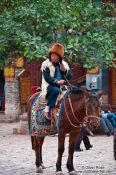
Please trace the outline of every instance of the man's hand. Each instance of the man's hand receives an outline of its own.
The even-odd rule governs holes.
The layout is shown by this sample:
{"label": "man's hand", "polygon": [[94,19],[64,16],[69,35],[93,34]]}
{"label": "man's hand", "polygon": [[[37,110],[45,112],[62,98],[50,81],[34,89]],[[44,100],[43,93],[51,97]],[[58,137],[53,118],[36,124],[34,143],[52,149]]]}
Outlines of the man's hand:
{"label": "man's hand", "polygon": [[66,72],[66,69],[63,64],[60,64],[60,70],[64,72]]}
{"label": "man's hand", "polygon": [[65,82],[65,80],[58,80],[57,83],[59,85],[63,85]]}

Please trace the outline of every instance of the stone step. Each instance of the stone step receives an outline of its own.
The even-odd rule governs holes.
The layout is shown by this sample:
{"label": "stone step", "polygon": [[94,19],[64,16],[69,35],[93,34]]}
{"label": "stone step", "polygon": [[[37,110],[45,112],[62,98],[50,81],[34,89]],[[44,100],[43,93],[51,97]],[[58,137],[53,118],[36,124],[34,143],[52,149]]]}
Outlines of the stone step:
{"label": "stone step", "polygon": [[3,113],[0,113],[0,123],[10,123],[15,122],[19,119],[18,118],[17,116],[13,116],[7,115]]}
{"label": "stone step", "polygon": [[25,135],[29,134],[29,130],[28,123],[27,113],[24,113],[19,116],[20,120],[19,125],[17,128],[13,128],[13,134],[21,134]]}

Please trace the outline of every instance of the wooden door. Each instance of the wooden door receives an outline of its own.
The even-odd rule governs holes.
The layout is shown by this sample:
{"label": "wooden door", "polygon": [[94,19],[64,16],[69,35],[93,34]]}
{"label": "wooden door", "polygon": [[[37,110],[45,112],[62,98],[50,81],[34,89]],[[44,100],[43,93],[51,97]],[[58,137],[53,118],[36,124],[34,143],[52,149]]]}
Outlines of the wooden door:
{"label": "wooden door", "polygon": [[29,61],[31,62],[26,62],[25,66],[25,70],[29,72],[30,72],[31,78],[31,86],[41,86],[41,71],[40,70],[42,61]]}
{"label": "wooden door", "polygon": [[27,111],[27,104],[28,100],[31,95],[31,83],[30,78],[31,80],[30,75],[30,74],[26,72],[24,73],[20,76],[20,95],[21,109],[22,114],[23,113]]}

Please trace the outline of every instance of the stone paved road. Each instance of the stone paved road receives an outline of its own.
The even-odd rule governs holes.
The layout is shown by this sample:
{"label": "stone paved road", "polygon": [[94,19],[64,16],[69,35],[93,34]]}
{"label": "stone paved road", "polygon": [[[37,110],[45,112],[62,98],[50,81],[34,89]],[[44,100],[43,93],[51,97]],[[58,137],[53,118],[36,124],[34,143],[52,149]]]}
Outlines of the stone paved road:
{"label": "stone paved road", "polygon": [[[31,146],[30,137],[26,135],[13,135],[12,132],[12,128],[16,126],[18,124],[16,123],[8,124],[0,123],[0,175],[35,175],[34,155],[34,151],[31,150]],[[113,154],[113,138],[112,136],[108,137],[104,136],[96,136],[94,137],[90,137],[90,141],[95,146],[90,150],[85,150],[84,146],[82,143],[83,152],[75,152],[74,160],[74,164],[76,169],[78,173],[78,175],[116,175],[116,162],[114,161]],[[43,157],[44,163],[47,167],[43,174],[44,175],[55,175],[55,165],[57,154],[57,136],[53,137],[46,137],[45,142],[43,148],[44,153]],[[63,171],[65,175],[68,175],[68,173],[65,165],[66,163],[67,154],[68,136],[66,137],[65,152],[63,158]]]}

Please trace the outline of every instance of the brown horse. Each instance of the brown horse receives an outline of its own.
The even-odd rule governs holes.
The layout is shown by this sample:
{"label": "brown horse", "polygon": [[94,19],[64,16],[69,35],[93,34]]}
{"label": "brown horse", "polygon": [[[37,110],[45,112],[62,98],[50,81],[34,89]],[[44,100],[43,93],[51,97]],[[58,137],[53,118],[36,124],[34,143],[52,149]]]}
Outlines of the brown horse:
{"label": "brown horse", "polygon": [[[66,165],[70,175],[76,175],[76,173],[73,164],[73,158],[75,142],[80,130],[80,127],[85,123],[83,122],[91,123],[95,123],[95,118],[99,117],[100,107],[99,99],[103,93],[101,92],[97,93],[96,95],[91,92],[74,90],[73,90],[68,93],[68,94],[64,101],[63,109],[62,114],[60,125],[60,129],[58,135],[58,156],[56,164],[56,174],[63,174],[62,171],[61,165],[63,152],[64,152],[64,148],[65,136],[68,132],[69,134],[69,147],[67,163]],[[32,136],[32,149],[35,149],[36,161],[37,172],[42,174],[43,170],[42,169],[44,168],[42,160],[42,146],[44,141],[44,137],[40,137]],[[34,96],[33,94],[28,103],[28,111],[29,127],[30,125],[30,109],[33,101],[36,96],[37,98],[38,93],[34,94]],[[86,119],[85,121],[82,119]]]}

